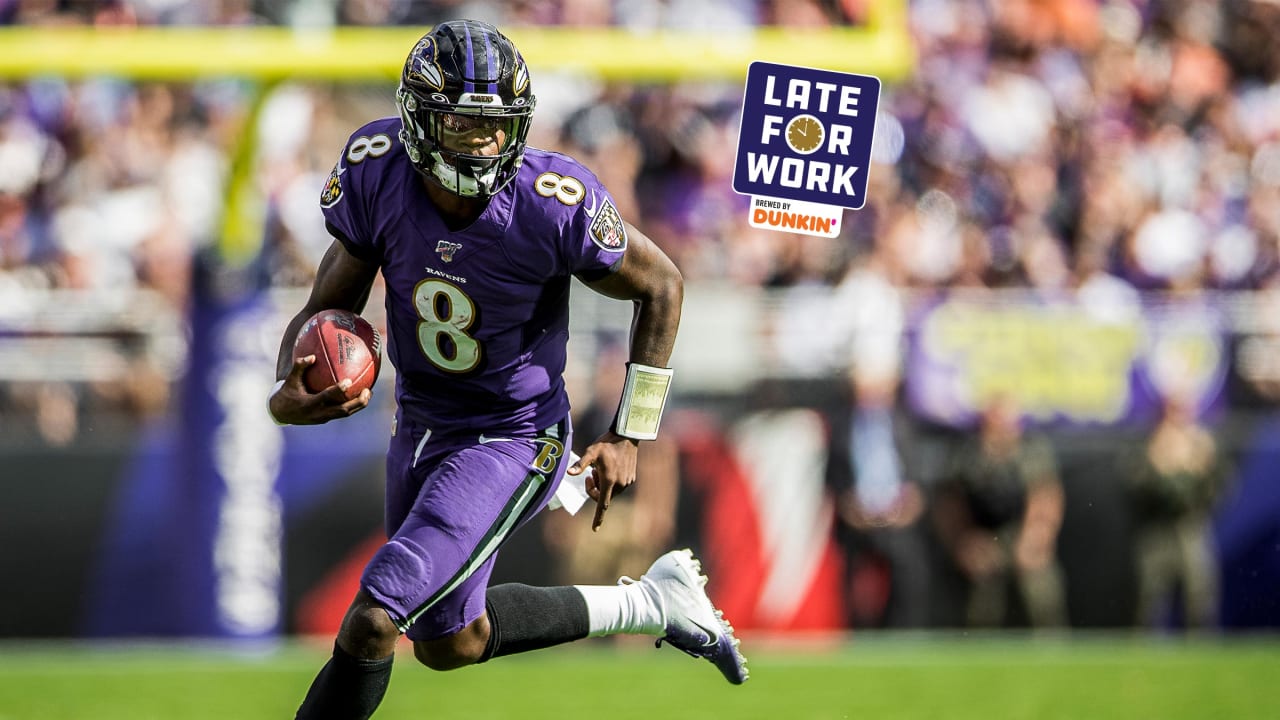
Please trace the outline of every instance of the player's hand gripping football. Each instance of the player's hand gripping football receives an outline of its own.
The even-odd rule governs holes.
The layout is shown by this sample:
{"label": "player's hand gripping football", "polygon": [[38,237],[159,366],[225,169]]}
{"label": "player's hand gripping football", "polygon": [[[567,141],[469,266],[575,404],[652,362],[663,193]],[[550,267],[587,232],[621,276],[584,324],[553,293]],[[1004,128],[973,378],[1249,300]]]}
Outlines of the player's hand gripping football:
{"label": "player's hand gripping football", "polygon": [[315,363],[316,355],[308,355],[295,360],[281,387],[269,398],[268,405],[271,413],[277,422],[284,424],[303,425],[322,424],[332,420],[349,416],[366,407],[371,399],[371,391],[365,388],[354,398],[348,399],[345,392],[351,380],[344,380],[342,384],[335,384],[317,393],[310,392],[304,384],[303,377],[308,367]]}
{"label": "player's hand gripping football", "polygon": [[634,482],[638,449],[638,441],[620,436],[609,430],[588,446],[578,461],[566,471],[572,475],[579,475],[590,467],[595,470],[587,479],[585,484],[588,495],[598,503],[592,526],[593,531],[598,530],[608,509],[613,496],[622,492]]}

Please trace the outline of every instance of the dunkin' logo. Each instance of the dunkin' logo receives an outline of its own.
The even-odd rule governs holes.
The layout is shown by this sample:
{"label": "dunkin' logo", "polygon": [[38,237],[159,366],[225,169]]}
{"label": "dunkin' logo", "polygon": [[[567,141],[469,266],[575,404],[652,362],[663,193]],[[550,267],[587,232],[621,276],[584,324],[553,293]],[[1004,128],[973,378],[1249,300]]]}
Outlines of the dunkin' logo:
{"label": "dunkin' logo", "polygon": [[841,224],[842,208],[810,203],[754,197],[749,223],[753,227],[828,237],[838,237]]}

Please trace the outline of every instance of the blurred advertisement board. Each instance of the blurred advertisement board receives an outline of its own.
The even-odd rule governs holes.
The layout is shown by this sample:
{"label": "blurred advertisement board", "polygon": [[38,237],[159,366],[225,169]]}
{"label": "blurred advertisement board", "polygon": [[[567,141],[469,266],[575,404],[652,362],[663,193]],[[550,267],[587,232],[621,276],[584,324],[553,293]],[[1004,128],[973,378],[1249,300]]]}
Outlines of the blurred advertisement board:
{"label": "blurred advertisement board", "polygon": [[927,420],[960,427],[971,424],[984,406],[998,398],[1012,398],[1026,417],[1040,423],[1105,424],[1142,421],[1154,417],[1167,397],[1190,403],[1202,414],[1216,407],[1222,399],[1228,369],[1226,321],[1211,303],[1194,301],[1101,308],[1078,301],[991,302],[982,298],[952,297],[925,308],[910,321],[905,390],[910,407]]}

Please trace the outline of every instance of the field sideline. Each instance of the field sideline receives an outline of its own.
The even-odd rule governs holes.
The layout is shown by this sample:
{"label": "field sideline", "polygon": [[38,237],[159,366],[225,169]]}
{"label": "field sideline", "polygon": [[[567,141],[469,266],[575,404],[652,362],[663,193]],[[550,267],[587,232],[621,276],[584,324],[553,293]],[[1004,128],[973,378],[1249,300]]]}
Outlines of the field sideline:
{"label": "field sideline", "polygon": [[[636,641],[615,646],[599,641],[495,661],[491,665],[444,674],[428,672],[402,653],[387,698],[374,720],[429,720],[435,718],[558,720],[598,717],[610,720],[757,719],[806,720],[923,718],[963,720],[1201,718],[1280,719],[1280,640],[1187,640],[1102,636],[1033,640],[1019,636],[860,635],[856,640],[804,649],[745,639],[753,678],[744,687],[729,687],[709,665],[668,649],[657,651]],[[104,646],[61,643],[0,643],[0,720],[250,720],[291,718],[303,692],[328,653],[324,644],[306,641],[256,653],[222,648],[157,644]]]}

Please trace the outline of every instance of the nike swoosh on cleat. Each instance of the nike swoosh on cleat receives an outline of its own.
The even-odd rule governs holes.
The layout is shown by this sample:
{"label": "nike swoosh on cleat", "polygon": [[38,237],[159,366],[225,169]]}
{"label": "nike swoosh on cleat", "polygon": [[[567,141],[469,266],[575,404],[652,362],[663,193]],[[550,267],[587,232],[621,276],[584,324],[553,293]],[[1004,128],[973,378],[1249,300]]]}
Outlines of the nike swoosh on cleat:
{"label": "nike swoosh on cleat", "polygon": [[718,630],[713,630],[709,629],[704,625],[689,617],[690,622],[704,632],[708,636],[708,641],[703,643],[702,647],[707,648],[713,648],[717,646],[718,642],[716,637]]}

